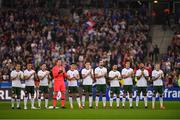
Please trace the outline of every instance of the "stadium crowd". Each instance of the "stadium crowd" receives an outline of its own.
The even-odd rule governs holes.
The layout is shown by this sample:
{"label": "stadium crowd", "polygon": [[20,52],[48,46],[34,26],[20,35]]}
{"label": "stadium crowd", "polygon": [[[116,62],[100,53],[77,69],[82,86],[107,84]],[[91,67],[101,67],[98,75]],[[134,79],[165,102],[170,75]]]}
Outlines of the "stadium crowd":
{"label": "stadium crowd", "polygon": [[[36,3],[32,3],[30,8],[26,5],[16,6],[16,8],[8,9],[5,8],[0,11],[0,35],[1,39],[0,50],[0,71],[0,76],[2,81],[10,80],[9,75],[14,66],[15,62],[20,62],[25,70],[27,60],[32,59],[35,69],[39,70],[40,63],[45,62],[50,70],[54,66],[54,62],[57,58],[63,61],[67,69],[71,63],[77,63],[79,72],[82,69],[85,61],[90,61],[95,68],[100,59],[103,59],[106,63],[107,68],[110,68],[112,64],[117,64],[120,71],[124,65],[125,61],[130,60],[135,71],[136,70],[140,61],[144,61],[146,69],[151,73],[154,64],[157,59],[159,49],[156,47],[146,45],[149,40],[148,34],[150,29],[148,16],[146,15],[146,11],[130,9],[110,9],[108,13],[104,14],[103,9],[97,9],[93,8],[88,10],[82,9],[73,9],[70,15],[66,16],[61,15],[60,10],[44,8],[40,6]],[[179,78],[178,74],[179,66],[179,38],[174,36],[172,45],[168,49],[167,55],[162,60],[162,69],[168,74],[166,80],[167,86],[171,86],[175,85],[178,86],[177,82]],[[148,56],[156,56],[154,61],[154,59]]]}

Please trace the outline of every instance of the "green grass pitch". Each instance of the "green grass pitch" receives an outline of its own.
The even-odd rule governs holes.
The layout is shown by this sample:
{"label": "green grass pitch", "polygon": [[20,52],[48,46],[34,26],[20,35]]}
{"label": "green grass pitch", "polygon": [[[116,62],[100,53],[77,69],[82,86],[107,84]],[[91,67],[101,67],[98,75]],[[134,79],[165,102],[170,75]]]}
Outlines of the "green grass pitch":
{"label": "green grass pitch", "polygon": [[[156,102],[156,109],[154,110],[151,109],[151,103],[149,100],[148,106],[149,104],[149,109],[144,109],[143,102],[140,102],[139,108],[135,108],[131,109],[130,110],[128,102],[126,102],[126,107],[124,110],[123,108],[117,109],[115,106],[116,103],[114,101],[114,107],[115,108],[111,109],[108,107],[106,109],[102,109],[102,104],[100,101],[99,105],[99,109],[95,109],[95,108],[92,109],[86,108],[82,110],[79,110],[75,101],[74,104],[74,108],[73,110],[69,109],[69,104],[67,101],[66,105],[67,109],[55,109],[47,110],[43,108],[39,110],[31,110],[30,107],[30,103],[28,106],[29,110],[22,110],[24,109],[18,110],[16,109],[12,110],[11,107],[10,102],[0,102],[0,119],[180,119],[180,101],[166,101],[164,102],[166,109],[164,110],[159,109],[159,102]],[[21,102],[21,108],[23,108],[23,102]],[[57,106],[60,106],[59,102]],[[135,102],[133,104],[135,107]],[[109,103],[106,105],[109,106]],[[51,105],[51,101],[49,104]],[[44,104],[41,105],[44,106]],[[36,105],[37,107],[37,102]]]}

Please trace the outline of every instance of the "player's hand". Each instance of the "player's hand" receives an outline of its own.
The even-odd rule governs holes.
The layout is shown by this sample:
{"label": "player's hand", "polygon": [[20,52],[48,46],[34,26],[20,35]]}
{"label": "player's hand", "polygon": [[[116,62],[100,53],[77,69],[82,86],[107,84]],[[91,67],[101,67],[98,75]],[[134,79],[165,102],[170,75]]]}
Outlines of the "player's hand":
{"label": "player's hand", "polygon": [[35,75],[35,71],[33,71],[31,75],[31,76],[34,75]]}
{"label": "player's hand", "polygon": [[46,71],[46,75],[49,75],[51,73],[48,71]]}
{"label": "player's hand", "polygon": [[143,70],[142,72],[142,76],[145,76]]}
{"label": "player's hand", "polygon": [[59,70],[59,73],[63,73],[64,71],[63,70]]}
{"label": "player's hand", "polygon": [[17,74],[19,75],[16,77],[21,78],[21,74]]}
{"label": "player's hand", "polygon": [[72,76],[71,80],[75,80],[77,78],[73,77]]}
{"label": "player's hand", "polygon": [[118,75],[116,75],[115,78],[118,78]]}
{"label": "player's hand", "polygon": [[161,74],[158,74],[158,77],[156,78],[160,79],[161,78]]}
{"label": "player's hand", "polygon": [[129,74],[132,76],[133,75],[133,71]]}
{"label": "player's hand", "polygon": [[127,77],[131,77],[131,73],[129,73],[128,72]]}
{"label": "player's hand", "polygon": [[35,75],[35,71],[33,71],[30,76],[31,76]]}

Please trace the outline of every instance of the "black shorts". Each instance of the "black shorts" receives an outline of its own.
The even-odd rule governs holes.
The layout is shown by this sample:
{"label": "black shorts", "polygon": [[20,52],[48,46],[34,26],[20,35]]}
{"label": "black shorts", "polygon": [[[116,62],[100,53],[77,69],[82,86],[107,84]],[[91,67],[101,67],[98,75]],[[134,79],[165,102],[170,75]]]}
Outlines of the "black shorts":
{"label": "black shorts", "polygon": [[111,87],[110,89],[110,93],[113,94],[120,94],[120,87]]}
{"label": "black shorts", "polygon": [[163,86],[153,86],[153,90],[154,88],[153,92],[154,94],[159,93],[159,94],[163,94]]}
{"label": "black shorts", "polygon": [[102,92],[100,93],[105,94],[106,92],[106,84],[102,84],[101,86],[101,84],[97,84],[96,87],[96,92],[98,93]]}
{"label": "black shorts", "polygon": [[76,86],[69,86],[68,89],[68,93],[78,93],[78,87]]}
{"label": "black shorts", "polygon": [[86,93],[92,93],[92,85],[83,85],[83,92]]}
{"label": "black shorts", "polygon": [[19,87],[12,87],[11,91],[13,95],[14,94],[18,96],[22,95],[21,94],[21,88]]}
{"label": "black shorts", "polygon": [[25,94],[29,94],[34,95],[35,91],[34,86],[26,86],[25,89]]}
{"label": "black shorts", "polygon": [[143,95],[147,93],[147,87],[138,87],[137,90],[138,90],[137,93],[139,96],[142,91]]}
{"label": "black shorts", "polygon": [[133,86],[131,85],[125,85],[123,86],[124,90],[124,93],[132,93],[133,91],[132,92]]}
{"label": "black shorts", "polygon": [[48,86],[40,86],[39,89],[39,93],[42,94],[44,93],[47,94],[49,90],[48,91]]}

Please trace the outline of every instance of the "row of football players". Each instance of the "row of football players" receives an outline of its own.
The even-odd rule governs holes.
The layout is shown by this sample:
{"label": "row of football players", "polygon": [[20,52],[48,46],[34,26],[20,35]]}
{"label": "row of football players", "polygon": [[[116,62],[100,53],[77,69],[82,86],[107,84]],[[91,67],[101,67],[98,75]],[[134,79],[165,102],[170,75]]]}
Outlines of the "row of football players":
{"label": "row of football players", "polygon": [[[124,109],[127,93],[129,93],[129,107],[133,109],[132,100],[133,77],[136,76],[137,78],[137,83],[138,93],[136,99],[136,107],[138,107],[140,93],[142,92],[144,100],[144,105],[147,109],[147,83],[149,75],[148,71],[144,67],[143,63],[140,64],[140,68],[134,73],[133,69],[129,67],[131,66],[129,61],[126,62],[125,66],[120,73],[117,69],[117,65],[112,65],[112,69],[108,74],[103,62],[104,61],[100,61],[98,67],[93,70],[89,62],[85,62],[85,68],[81,72],[83,80],[83,92],[81,100],[78,91],[78,86],[77,81],[81,78],[77,69],[76,71],[76,67],[73,63],[70,68],[66,74],[66,78],[68,81],[68,90],[69,96],[70,108],[73,108],[73,101],[72,97],[75,96],[78,104],[79,108],[84,108],[85,104],[86,94],[89,98],[89,107],[92,108],[93,104],[92,89],[92,85],[95,80],[96,85],[96,89],[95,108],[98,108],[99,98],[101,92],[102,95],[103,108],[106,108],[106,95],[105,97],[106,89],[107,76],[110,83],[110,89],[111,93],[110,100],[110,106],[112,109],[113,103],[113,97],[115,93],[116,97],[116,105],[118,109],[120,106],[120,87],[119,80],[123,78],[123,90],[124,92],[122,102],[122,106]],[[48,91],[48,87],[50,79],[50,72],[46,68],[46,64],[41,64],[41,70],[39,70],[37,74],[32,68],[33,67],[31,63],[27,64],[27,69],[23,72],[20,70],[21,68],[20,64],[17,63],[14,70],[11,72],[12,88],[12,97],[11,101],[12,109],[14,109],[15,98],[17,103],[17,108],[20,109],[20,93],[22,85],[21,84],[21,80],[25,80],[25,90],[24,105],[24,109],[27,109],[27,104],[29,93],[31,96],[31,109],[37,109],[34,106],[34,92],[35,80],[40,79],[40,84],[39,88],[40,94],[38,100],[38,107],[41,108],[41,96],[43,95],[45,99],[45,108],[48,108],[48,97],[49,99]],[[160,107],[162,109],[164,109],[163,102],[163,93],[162,86],[163,88],[163,83],[162,79],[164,75],[162,70],[160,70],[160,64],[155,64],[155,68],[152,72],[152,77],[154,92],[152,100],[152,108],[155,109],[155,97],[157,93],[159,93]]]}

